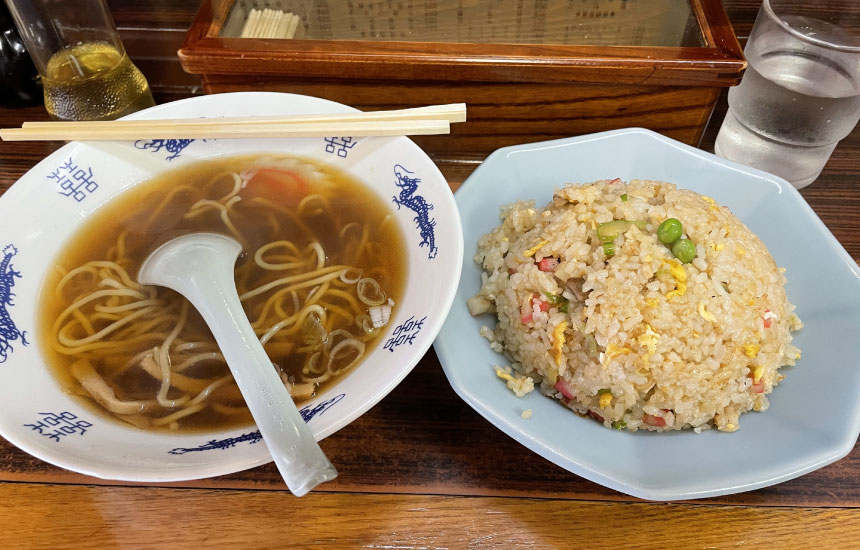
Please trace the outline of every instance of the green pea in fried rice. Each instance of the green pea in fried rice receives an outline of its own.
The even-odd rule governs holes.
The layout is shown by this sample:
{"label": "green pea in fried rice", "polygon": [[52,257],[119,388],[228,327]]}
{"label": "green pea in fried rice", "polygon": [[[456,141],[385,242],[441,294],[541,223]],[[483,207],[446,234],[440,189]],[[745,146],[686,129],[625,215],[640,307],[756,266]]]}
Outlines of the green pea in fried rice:
{"label": "green pea in fried rice", "polygon": [[[471,314],[495,313],[498,321],[494,329],[484,326],[480,333],[512,362],[510,367],[496,367],[496,372],[520,397],[535,387],[580,414],[592,416],[609,428],[662,431],[690,428],[735,431],[741,414],[750,410],[763,411],[770,405],[767,396],[784,376],[777,370],[800,359],[800,350],[791,344],[792,332],[803,326],[786,298],[784,270],[778,267],[762,242],[728,210],[709,198],[664,182],[633,180],[628,185],[617,179],[566,187],[556,192],[551,203],[541,211],[529,200],[503,207],[500,226],[480,239],[475,260],[483,267],[482,288],[468,301]],[[658,236],[658,228],[670,217],[681,221],[682,235],[668,222]]]}

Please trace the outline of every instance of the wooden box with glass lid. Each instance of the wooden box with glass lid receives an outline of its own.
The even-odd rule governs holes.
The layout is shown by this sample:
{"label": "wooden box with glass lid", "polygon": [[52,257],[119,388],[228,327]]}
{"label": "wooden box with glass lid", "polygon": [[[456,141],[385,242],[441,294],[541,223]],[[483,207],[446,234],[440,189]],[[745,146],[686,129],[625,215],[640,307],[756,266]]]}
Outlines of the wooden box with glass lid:
{"label": "wooden box with glass lid", "polygon": [[415,141],[439,159],[479,159],[499,147],[632,126],[646,127],[690,144],[697,145],[722,88],[739,83],[746,65],[741,49],[719,0],[204,0],[179,55],[185,71],[201,75],[206,93],[254,90],[282,91],[322,97],[364,109],[391,109],[428,104],[464,102],[469,105],[469,122],[455,126],[450,136],[414,137]]}

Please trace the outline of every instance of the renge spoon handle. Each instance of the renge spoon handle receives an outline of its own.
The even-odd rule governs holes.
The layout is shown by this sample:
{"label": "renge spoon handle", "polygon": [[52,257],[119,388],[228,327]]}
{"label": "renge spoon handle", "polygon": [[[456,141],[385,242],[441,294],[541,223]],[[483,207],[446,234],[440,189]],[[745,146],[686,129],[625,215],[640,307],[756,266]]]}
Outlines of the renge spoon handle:
{"label": "renge spoon handle", "polygon": [[216,233],[195,233],[175,238],[156,249],[143,264],[138,274],[140,284],[154,284],[170,288],[185,296],[199,312],[213,334],[276,465],[291,492],[301,497],[318,484],[336,478],[337,472],[319,446],[265,352],[245,314],[235,288],[234,265],[242,249],[241,244],[230,238]]}

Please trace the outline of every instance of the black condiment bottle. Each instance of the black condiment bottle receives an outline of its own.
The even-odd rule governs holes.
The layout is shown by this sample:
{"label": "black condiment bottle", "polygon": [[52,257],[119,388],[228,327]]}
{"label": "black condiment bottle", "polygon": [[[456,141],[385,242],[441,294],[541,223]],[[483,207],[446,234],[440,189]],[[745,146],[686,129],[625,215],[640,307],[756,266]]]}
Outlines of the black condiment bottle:
{"label": "black condiment bottle", "polygon": [[0,105],[13,107],[39,104],[43,102],[43,94],[37,70],[28,54],[5,2],[0,0]]}

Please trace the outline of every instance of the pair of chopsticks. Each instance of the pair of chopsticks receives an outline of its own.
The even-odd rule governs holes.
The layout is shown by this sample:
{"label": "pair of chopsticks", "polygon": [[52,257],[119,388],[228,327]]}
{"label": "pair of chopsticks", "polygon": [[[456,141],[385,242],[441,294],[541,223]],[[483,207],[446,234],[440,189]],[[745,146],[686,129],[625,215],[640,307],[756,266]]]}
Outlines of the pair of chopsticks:
{"label": "pair of chopsticks", "polygon": [[0,138],[9,141],[183,139],[260,138],[353,136],[384,136],[450,134],[450,124],[466,121],[466,104],[460,103],[398,110],[334,114],[277,116],[210,118],[199,119],[92,121],[68,122],[25,122],[21,128],[0,129]]}

